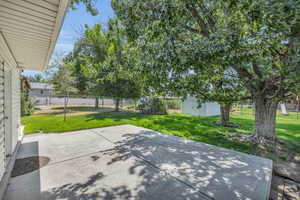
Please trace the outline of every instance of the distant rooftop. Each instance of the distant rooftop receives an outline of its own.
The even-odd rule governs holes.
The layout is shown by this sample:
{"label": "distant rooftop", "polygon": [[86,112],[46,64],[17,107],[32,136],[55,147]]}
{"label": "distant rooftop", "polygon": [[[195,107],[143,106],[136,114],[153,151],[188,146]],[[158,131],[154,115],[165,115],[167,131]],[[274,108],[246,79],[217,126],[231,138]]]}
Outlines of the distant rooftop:
{"label": "distant rooftop", "polygon": [[30,85],[31,89],[41,89],[52,90],[53,88],[53,84],[47,83],[32,82],[30,82]]}

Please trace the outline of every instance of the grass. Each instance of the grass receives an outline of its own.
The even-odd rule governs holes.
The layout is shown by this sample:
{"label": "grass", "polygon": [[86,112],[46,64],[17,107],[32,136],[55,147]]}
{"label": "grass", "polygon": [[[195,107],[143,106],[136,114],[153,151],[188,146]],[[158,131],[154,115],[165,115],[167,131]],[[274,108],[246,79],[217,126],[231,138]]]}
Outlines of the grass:
{"label": "grass", "polygon": [[[276,130],[277,137],[290,142],[300,145],[300,113],[299,115],[299,119],[297,119],[297,113],[295,112],[289,112],[289,114],[288,115],[284,115],[279,112],[277,113]],[[254,115],[251,109],[243,109],[242,111],[238,111],[233,114],[232,117],[233,119],[238,121],[239,125],[241,123],[243,128],[238,131],[244,131],[247,133],[252,131],[254,120]]]}
{"label": "grass", "polygon": [[[240,127],[236,128],[229,128],[217,126],[214,124],[218,117],[200,117],[181,114],[159,115],[147,115],[129,112],[109,113],[101,113],[101,110],[94,110],[90,108],[82,107],[71,107],[69,110],[69,115],[66,122],[64,122],[62,113],[57,110],[62,108],[56,108],[50,111],[37,112],[37,113],[31,116],[22,117],[22,122],[25,126],[25,134],[28,134],[40,132],[46,133],[55,132],[61,132],[101,127],[126,124],[130,124],[151,129],[165,133],[182,137],[188,139],[203,142],[214,145],[243,152],[250,153],[253,151],[253,146],[249,143],[245,142],[243,143],[230,140],[229,133],[251,134],[253,127],[253,115],[251,109],[244,109],[233,113],[231,119],[232,122],[240,124]],[[276,131],[278,137],[294,144],[299,147],[300,143],[300,120],[297,120],[296,113],[292,113],[287,116],[278,114],[278,117]],[[294,148],[299,152],[300,154],[300,148]]]}

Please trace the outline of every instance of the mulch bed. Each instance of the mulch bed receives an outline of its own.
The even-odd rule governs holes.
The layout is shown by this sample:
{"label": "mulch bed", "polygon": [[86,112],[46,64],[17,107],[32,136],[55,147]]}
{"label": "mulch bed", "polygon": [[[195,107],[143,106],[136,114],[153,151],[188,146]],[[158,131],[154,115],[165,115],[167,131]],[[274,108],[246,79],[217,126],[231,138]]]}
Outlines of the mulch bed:
{"label": "mulch bed", "polygon": [[298,183],[294,181],[279,176],[273,175],[272,180],[272,184],[270,194],[270,200],[299,200],[300,198],[300,183]]}
{"label": "mulch bed", "polygon": [[34,157],[30,157],[24,158],[16,159],[15,164],[13,170],[11,174],[11,177],[14,177],[26,174],[32,172],[41,168],[48,164],[50,160],[50,158],[42,156],[32,156]]}

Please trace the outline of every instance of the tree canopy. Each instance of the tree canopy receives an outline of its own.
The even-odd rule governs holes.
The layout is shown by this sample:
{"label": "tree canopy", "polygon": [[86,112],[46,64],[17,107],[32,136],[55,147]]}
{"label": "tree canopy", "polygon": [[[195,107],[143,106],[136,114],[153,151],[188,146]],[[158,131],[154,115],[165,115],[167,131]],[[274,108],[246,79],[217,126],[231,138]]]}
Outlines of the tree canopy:
{"label": "tree canopy", "polygon": [[[299,39],[300,31],[300,2],[296,0],[270,0],[240,1],[186,0],[176,1],[160,0],[147,1],[133,0],[113,0],[113,7],[124,25],[129,40],[133,43],[132,48],[135,48],[142,58],[140,62],[144,69],[153,74],[157,83],[170,82],[194,71],[199,71],[205,74],[213,68],[217,71],[221,68],[234,70],[235,82],[245,86],[255,102],[256,110],[255,137],[275,138],[275,125],[276,109],[279,101],[283,100],[299,88],[300,78]],[[213,75],[205,81],[214,82]],[[200,77],[193,82],[195,85]]]}
{"label": "tree canopy", "polygon": [[72,57],[74,77],[77,77],[77,87],[81,86],[91,94],[98,97],[110,97],[115,99],[116,105],[116,110],[118,110],[120,100],[124,98],[138,98],[141,93],[141,89],[128,65],[126,58],[126,43],[122,33],[122,28],[117,20],[110,20],[107,32],[103,31],[102,27],[98,23],[92,27],[86,26],[86,30],[75,46]]}

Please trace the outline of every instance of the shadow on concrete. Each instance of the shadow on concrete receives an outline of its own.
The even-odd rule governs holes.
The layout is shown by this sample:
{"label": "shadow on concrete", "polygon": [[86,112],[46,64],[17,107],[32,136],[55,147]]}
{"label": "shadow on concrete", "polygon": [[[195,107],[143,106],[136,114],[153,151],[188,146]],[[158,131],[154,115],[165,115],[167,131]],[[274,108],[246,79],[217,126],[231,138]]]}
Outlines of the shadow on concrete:
{"label": "shadow on concrete", "polygon": [[[61,179],[54,180],[54,185],[45,188],[46,178],[38,172],[31,176],[35,179],[41,179],[42,183],[38,180],[33,181],[33,196],[30,200],[46,199],[87,200],[138,199],[152,200],[207,199],[267,199],[271,173],[270,161],[265,159],[205,144],[199,143],[173,136],[158,133],[153,131],[131,126],[119,126],[90,130],[100,141],[105,140],[116,145],[95,153],[57,163],[52,164],[52,171],[62,175]],[[90,167],[82,167],[86,164]],[[23,151],[28,147],[24,146]]]}
{"label": "shadow on concrete", "polygon": [[[25,198],[20,196],[19,193],[20,191],[22,194],[22,191],[27,189],[25,185],[29,183],[32,184],[33,188],[35,188],[31,191],[31,195],[37,198],[41,199],[41,179],[40,170],[39,169],[32,171],[30,174],[30,180],[24,180],[22,175],[14,177],[10,179],[10,183],[7,189],[6,194],[9,194],[4,197],[4,200],[25,199]],[[30,142],[28,143],[22,144],[19,151],[28,152],[33,152],[33,154],[31,155],[38,156],[39,154],[39,143],[37,142]],[[19,187],[12,187],[10,186],[15,184],[14,183],[18,183]],[[17,159],[22,159],[28,157],[26,156],[22,157],[17,157]],[[30,172],[28,171],[25,175],[26,177],[26,174]],[[25,186],[23,188],[22,185],[24,185]]]}
{"label": "shadow on concrete", "polygon": [[[121,162],[134,156],[141,159],[160,170],[168,174],[187,186],[199,192],[203,196],[213,199],[224,199],[224,195],[229,199],[262,199],[267,198],[272,171],[271,161],[261,158],[212,146],[207,144],[199,143],[172,136],[156,133],[152,131],[141,131],[137,134],[127,134],[122,136],[122,140],[113,142],[118,145],[115,149],[120,156],[113,158],[108,164]],[[135,168],[140,167],[136,164],[130,167],[129,174],[135,173]],[[100,134],[106,137],[104,132]]]}
{"label": "shadow on concrete", "polygon": [[[42,192],[43,199],[87,200],[93,200],[132,199],[141,199],[150,200],[155,199],[160,200],[199,199],[213,199],[206,197],[177,180],[171,176],[162,172],[150,164],[140,159],[138,159],[130,153],[115,149],[110,149],[100,153],[97,157],[99,157],[98,161],[102,159],[102,164],[106,165],[111,169],[117,168],[116,171],[110,172],[99,172],[91,176],[84,182],[71,183],[50,189],[50,190]],[[96,156],[91,156],[92,160],[96,158]]]}

